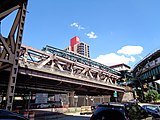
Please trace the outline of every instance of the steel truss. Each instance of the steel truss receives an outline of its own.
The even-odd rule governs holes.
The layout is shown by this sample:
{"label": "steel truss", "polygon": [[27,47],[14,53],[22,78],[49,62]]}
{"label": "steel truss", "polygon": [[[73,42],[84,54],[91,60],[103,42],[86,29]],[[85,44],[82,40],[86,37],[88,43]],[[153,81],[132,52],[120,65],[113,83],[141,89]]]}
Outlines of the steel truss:
{"label": "steel truss", "polygon": [[6,100],[6,109],[8,110],[12,110],[12,106],[14,97],[14,93],[16,85],[16,81],[17,77],[18,67],[19,55],[22,42],[22,38],[23,34],[25,20],[26,16],[26,12],[27,4],[28,0],[2,0],[4,1],[0,1],[0,21],[1,21],[14,11],[17,12],[17,13],[11,28],[7,37],[2,36],[1,32],[0,35],[0,70],[4,70],[8,68],[10,68],[10,75],[8,85]]}
{"label": "steel truss", "polygon": [[111,86],[118,87],[117,81],[121,79],[121,76],[118,75],[113,73],[106,70],[104,70],[91,66],[83,64],[79,62],[70,60],[66,58],[58,56],[57,55],[41,51],[25,45],[22,45],[21,49],[20,60],[20,66],[23,67],[29,68],[29,67],[36,70],[45,71],[49,70],[49,72],[54,73],[58,71],[64,76],[65,74],[70,76],[71,77],[77,77],[77,79],[85,78],[86,79],[89,81],[91,80],[94,84],[94,81],[96,81],[107,84]]}

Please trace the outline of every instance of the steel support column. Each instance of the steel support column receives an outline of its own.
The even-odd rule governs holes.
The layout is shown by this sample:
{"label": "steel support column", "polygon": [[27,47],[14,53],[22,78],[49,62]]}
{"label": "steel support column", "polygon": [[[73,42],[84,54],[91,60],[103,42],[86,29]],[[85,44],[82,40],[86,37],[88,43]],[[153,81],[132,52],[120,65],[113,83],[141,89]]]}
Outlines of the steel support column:
{"label": "steel support column", "polygon": [[11,29],[9,33],[8,37],[3,37],[0,33],[0,45],[2,48],[2,50],[0,56],[0,69],[3,70],[10,67],[10,74],[9,79],[7,92],[6,99],[6,109],[8,110],[12,110],[12,106],[14,97],[14,93],[16,85],[16,82],[18,70],[18,64],[20,49],[21,49],[22,39],[23,34],[24,26],[25,21],[27,4],[27,0],[14,1],[12,0],[7,0],[7,2],[1,2],[0,20],[4,20],[2,19],[4,18],[14,11],[17,10],[16,18],[15,18]]}
{"label": "steel support column", "polygon": [[[8,86],[7,93],[7,97],[6,101],[7,99],[6,109],[8,110],[12,110],[12,106],[14,97],[14,93],[16,85],[17,74],[18,70],[18,64],[19,54],[22,42],[22,38],[23,34],[24,26],[26,14],[26,10],[27,4],[25,3],[24,5],[23,3],[18,12],[19,15],[20,13],[20,16],[17,15],[17,20],[19,21],[16,27],[18,27],[18,31],[15,42],[15,47],[13,59],[13,64],[11,68],[10,76]],[[11,36],[12,39],[14,39],[14,36]]]}

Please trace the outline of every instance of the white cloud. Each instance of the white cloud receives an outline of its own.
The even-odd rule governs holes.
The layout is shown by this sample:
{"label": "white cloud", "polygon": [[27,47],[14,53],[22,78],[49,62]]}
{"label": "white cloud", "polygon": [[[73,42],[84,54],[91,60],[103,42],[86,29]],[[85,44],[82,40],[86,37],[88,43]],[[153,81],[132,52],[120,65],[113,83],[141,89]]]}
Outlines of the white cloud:
{"label": "white cloud", "polygon": [[142,61],[143,57],[141,56],[138,56]]}
{"label": "white cloud", "polygon": [[[70,25],[70,26],[76,28],[80,30],[82,30],[86,29],[79,24],[80,23],[74,22],[71,24]],[[91,33],[85,33],[85,35],[86,35],[90,38],[94,39],[98,37],[97,36],[94,32],[89,32]]]}
{"label": "white cloud", "polygon": [[139,46],[125,46],[123,47],[119,50],[116,52],[120,54],[133,55],[137,55],[142,53],[143,49],[143,47]]}
{"label": "white cloud", "polygon": [[135,59],[134,55],[138,56],[137,55],[139,56],[137,57],[141,57],[139,55],[142,53],[143,49],[143,47],[139,46],[126,46],[122,47],[119,51],[118,49],[117,53],[110,53],[105,55],[101,55],[99,56],[95,59],[93,59],[93,60],[106,65],[109,66],[118,64],[122,64],[123,63],[128,65],[131,61],[132,63],[136,61],[136,57]]}
{"label": "white cloud", "polygon": [[97,34],[96,36],[94,32],[90,32],[90,33],[85,34],[90,38],[97,38]]}
{"label": "white cloud", "polygon": [[156,82],[156,83],[160,84],[160,80],[158,80],[154,82]]}
{"label": "white cloud", "polygon": [[101,55],[95,59],[93,59],[93,60],[106,65],[109,66],[117,64],[122,64],[120,63],[128,64],[130,62],[134,62],[136,60],[133,56],[129,57],[127,57],[123,55],[119,55],[114,53],[109,53],[111,54]]}
{"label": "white cloud", "polygon": [[76,22],[73,23],[69,26],[74,27],[78,27],[78,23],[74,23]]}
{"label": "white cloud", "polygon": [[136,61],[135,57],[131,56],[130,59],[131,62],[135,62]]}
{"label": "white cloud", "polygon": [[79,25],[79,24],[75,22],[73,23],[69,26],[74,27],[80,30],[85,29],[85,28]]}

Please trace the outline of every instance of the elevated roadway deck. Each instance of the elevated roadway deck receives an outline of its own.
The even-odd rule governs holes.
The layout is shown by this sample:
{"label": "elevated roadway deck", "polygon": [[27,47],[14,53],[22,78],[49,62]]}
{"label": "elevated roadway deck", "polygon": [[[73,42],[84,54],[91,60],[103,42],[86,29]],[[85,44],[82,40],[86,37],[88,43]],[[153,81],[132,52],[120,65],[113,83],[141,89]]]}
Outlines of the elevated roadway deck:
{"label": "elevated roadway deck", "polygon": [[[62,57],[56,56],[33,48],[28,46],[22,45],[20,57],[19,62],[19,68],[16,86],[16,92],[22,92],[26,90],[24,89],[28,89],[36,92],[39,91],[44,91],[52,93],[56,93],[57,92],[62,93],[66,93],[70,91],[75,91],[75,94],[80,95],[112,95],[114,91],[116,91],[122,93],[125,91],[125,88],[121,86],[118,86],[116,82],[120,79],[120,76],[114,74],[107,71],[88,66],[77,62],[73,63],[73,61],[69,61],[69,60]],[[2,81],[6,87],[7,83],[8,72],[3,70],[0,77],[4,79],[5,81],[6,82]]]}
{"label": "elevated roadway deck", "polygon": [[133,69],[134,79],[135,77],[137,81],[138,80],[142,83],[147,83],[155,81],[160,79],[160,50],[158,50],[153,53],[144,58],[141,62],[137,64],[135,68]]}

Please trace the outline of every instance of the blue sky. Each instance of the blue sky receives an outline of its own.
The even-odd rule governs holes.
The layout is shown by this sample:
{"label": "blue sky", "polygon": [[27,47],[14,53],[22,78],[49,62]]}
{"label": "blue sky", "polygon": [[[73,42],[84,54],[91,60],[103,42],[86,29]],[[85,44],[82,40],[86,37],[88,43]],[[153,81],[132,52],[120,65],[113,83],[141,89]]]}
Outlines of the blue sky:
{"label": "blue sky", "polygon": [[[23,36],[23,43],[30,46],[34,48],[40,49],[46,45],[50,45],[58,48],[63,49],[69,46],[70,40],[73,36],[79,36],[81,41],[86,43],[90,45],[90,54],[91,58],[97,61],[110,66],[114,64],[124,63],[132,67],[144,57],[148,54],[160,48],[160,6],[159,8],[160,2],[159,0],[29,0],[27,17],[26,18],[24,35]],[[10,26],[11,21],[15,13],[13,13],[1,22],[1,30],[4,36],[7,35],[7,31]]]}

